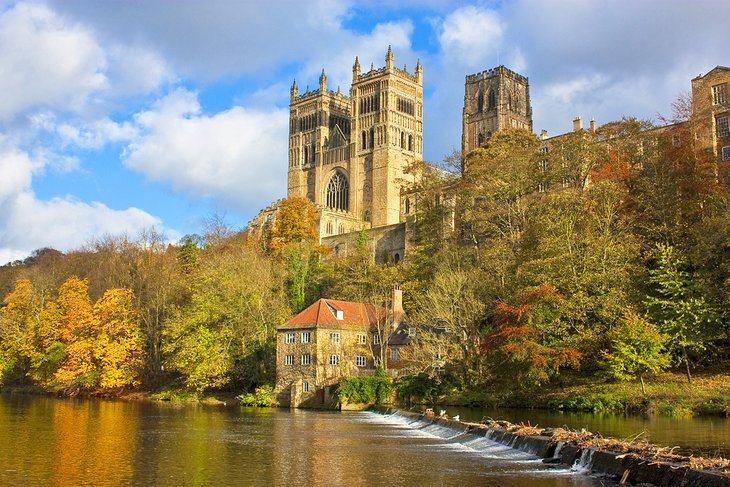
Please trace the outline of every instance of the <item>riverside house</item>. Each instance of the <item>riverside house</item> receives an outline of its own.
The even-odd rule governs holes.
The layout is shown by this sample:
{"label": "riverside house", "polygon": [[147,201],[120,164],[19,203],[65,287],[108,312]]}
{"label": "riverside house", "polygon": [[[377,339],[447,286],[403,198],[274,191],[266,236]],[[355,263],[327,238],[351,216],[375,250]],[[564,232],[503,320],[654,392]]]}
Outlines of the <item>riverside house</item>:
{"label": "riverside house", "polygon": [[402,291],[395,287],[390,305],[386,307],[377,305],[328,299],[320,299],[287,322],[277,328],[276,355],[276,396],[281,406],[300,407],[335,407],[338,401],[331,393],[331,387],[344,377],[373,375],[381,360],[390,375],[397,375],[406,365],[399,351],[409,344],[407,318],[402,307]]}

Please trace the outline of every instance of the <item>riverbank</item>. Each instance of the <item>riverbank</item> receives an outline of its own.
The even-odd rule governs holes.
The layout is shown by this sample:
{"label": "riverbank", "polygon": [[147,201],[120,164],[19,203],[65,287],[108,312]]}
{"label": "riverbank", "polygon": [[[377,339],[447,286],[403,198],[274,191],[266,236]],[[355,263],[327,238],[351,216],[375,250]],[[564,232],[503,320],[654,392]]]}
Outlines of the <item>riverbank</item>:
{"label": "riverbank", "polygon": [[664,372],[646,380],[647,396],[642,396],[639,382],[609,382],[593,377],[565,374],[558,383],[547,384],[537,389],[523,390],[505,393],[493,391],[474,392],[446,397],[442,403],[448,405],[474,407],[509,407],[573,411],[648,414],[655,414],[674,417],[711,416],[730,417],[730,372],[705,371],[694,374],[692,384],[687,383],[686,375],[678,372]]}
{"label": "riverbank", "polygon": [[662,448],[639,441],[621,441],[584,431],[572,431],[560,428],[539,428],[528,425],[517,425],[504,421],[491,419],[476,423],[464,422],[444,416],[427,415],[376,406],[375,411],[383,414],[403,417],[408,425],[418,429],[437,428],[446,428],[454,432],[454,441],[471,442],[469,438],[482,437],[518,450],[524,451],[544,459],[543,463],[562,464],[589,473],[605,475],[625,485],[633,484],[650,485],[674,485],[711,487],[730,486],[730,461],[723,459],[712,459],[678,455],[668,448]]}

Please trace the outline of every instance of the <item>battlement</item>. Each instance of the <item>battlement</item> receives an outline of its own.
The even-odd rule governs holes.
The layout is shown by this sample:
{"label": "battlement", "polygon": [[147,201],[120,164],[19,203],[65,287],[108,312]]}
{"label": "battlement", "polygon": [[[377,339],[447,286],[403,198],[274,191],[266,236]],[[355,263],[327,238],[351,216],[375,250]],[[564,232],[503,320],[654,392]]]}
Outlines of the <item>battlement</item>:
{"label": "battlement", "polygon": [[319,89],[314,90],[310,90],[300,95],[298,95],[292,98],[291,103],[297,103],[303,101],[311,100],[323,95],[328,95],[340,100],[341,102],[349,103],[350,97],[344,94],[340,91],[336,91],[328,89],[325,90],[324,93]]}
{"label": "battlement", "polygon": [[[369,71],[358,75],[356,82],[365,81],[367,80],[389,72],[386,66],[378,69],[372,69]],[[403,69],[393,68],[389,71],[403,77],[415,83],[419,82],[418,78],[416,74],[412,74],[407,71]]]}
{"label": "battlement", "polygon": [[472,74],[465,77],[467,83],[470,83],[495,76],[501,74],[508,74],[515,77],[519,81],[526,83],[528,82],[528,78],[521,75],[507,68],[503,65],[483,71],[479,73]]}

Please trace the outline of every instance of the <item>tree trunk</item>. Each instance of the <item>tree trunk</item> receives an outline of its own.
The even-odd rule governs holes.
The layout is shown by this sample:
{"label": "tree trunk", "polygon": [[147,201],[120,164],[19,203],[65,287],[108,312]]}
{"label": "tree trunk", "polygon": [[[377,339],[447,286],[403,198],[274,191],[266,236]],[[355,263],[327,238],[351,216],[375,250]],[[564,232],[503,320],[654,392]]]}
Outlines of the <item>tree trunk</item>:
{"label": "tree trunk", "polygon": [[686,371],[688,380],[688,383],[690,384],[692,383],[692,379],[690,370],[690,366],[688,356],[686,350],[686,349],[683,345],[682,349],[683,351],[683,355],[686,367]]}
{"label": "tree trunk", "polygon": [[643,374],[640,374],[639,376],[641,384],[642,392],[643,395],[646,396],[645,384],[643,378]]}

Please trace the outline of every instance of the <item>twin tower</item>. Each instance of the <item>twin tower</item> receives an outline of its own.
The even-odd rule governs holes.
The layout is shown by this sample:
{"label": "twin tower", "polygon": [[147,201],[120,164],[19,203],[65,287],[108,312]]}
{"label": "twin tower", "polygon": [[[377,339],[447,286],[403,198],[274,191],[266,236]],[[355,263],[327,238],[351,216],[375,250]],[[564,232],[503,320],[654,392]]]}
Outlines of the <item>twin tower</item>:
{"label": "twin tower", "polygon": [[[385,67],[362,72],[357,57],[352,69],[352,83],[349,95],[328,89],[324,69],[320,77],[318,89],[300,94],[295,81],[291,89],[289,143],[288,196],[307,197],[319,210],[319,233],[322,238],[369,228],[377,228],[404,222],[411,211],[412,204],[400,189],[414,180],[405,170],[411,162],[422,159],[423,135],[423,71],[419,60],[413,73],[395,67],[393,53],[389,46],[385,59]],[[532,128],[531,112],[527,79],[501,66],[494,69],[467,77],[464,104],[462,149],[468,151],[481,145],[492,133],[507,127]]]}

